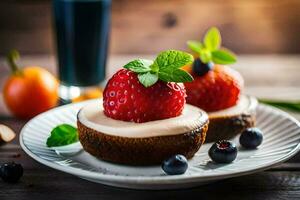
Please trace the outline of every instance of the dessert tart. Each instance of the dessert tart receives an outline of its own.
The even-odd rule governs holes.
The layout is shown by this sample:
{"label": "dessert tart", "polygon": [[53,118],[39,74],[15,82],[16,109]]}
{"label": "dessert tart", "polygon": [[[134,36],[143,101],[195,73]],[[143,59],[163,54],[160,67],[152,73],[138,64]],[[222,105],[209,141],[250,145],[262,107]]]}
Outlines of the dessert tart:
{"label": "dessert tart", "polygon": [[229,64],[236,62],[236,57],[230,50],[221,47],[221,38],[220,33],[217,28],[211,28],[206,34],[203,42],[189,41],[188,45],[195,54],[195,59],[192,65],[188,65],[183,68],[193,75],[194,81],[184,83],[186,88],[187,96],[187,103],[194,105],[208,112],[210,122],[206,142],[210,142],[233,138],[247,128],[255,126],[255,113],[257,102],[254,97],[243,96],[242,93],[244,82],[243,78],[239,72],[227,66]]}
{"label": "dessert tart", "polygon": [[191,159],[204,142],[208,125],[208,115],[200,109],[191,105],[187,105],[185,100],[186,94],[184,86],[181,82],[192,81],[192,76],[186,72],[179,68],[193,61],[193,57],[189,54],[179,51],[169,50],[159,54],[157,58],[153,61],[140,59],[130,62],[112,76],[105,87],[102,100],[95,104],[91,104],[81,109],[78,114],[77,121],[79,139],[85,151],[103,160],[121,164],[136,165],[148,165],[159,164],[165,159],[176,154],[181,154]]}
{"label": "dessert tart", "polygon": [[79,139],[84,149],[91,154],[103,160],[117,163],[133,165],[144,165],[159,164],[165,159],[173,155],[178,154],[184,155],[190,159],[199,149],[202,144],[205,140],[206,133],[208,126],[208,118],[207,114],[198,108],[190,105],[186,105],[181,115],[177,117],[167,119],[138,123],[122,121],[109,118],[104,114],[103,109],[98,103],[89,105],[81,109],[78,114],[78,121],[77,123],[79,135]]}
{"label": "dessert tart", "polygon": [[206,142],[210,142],[217,141],[221,139],[224,140],[228,140],[241,133],[247,128],[254,127],[255,125],[255,116],[256,108],[258,103],[256,98],[248,96],[241,95],[239,101],[238,99],[237,105],[221,110],[213,112],[208,112],[209,118],[209,128],[207,133]]}

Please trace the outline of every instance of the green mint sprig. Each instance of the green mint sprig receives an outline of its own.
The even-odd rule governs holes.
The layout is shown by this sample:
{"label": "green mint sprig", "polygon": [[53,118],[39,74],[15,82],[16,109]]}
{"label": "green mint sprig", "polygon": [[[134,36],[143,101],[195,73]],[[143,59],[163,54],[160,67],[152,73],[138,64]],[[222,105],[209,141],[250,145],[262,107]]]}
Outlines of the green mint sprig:
{"label": "green mint sprig", "polygon": [[74,127],[68,124],[61,124],[56,127],[51,131],[51,135],[48,138],[46,143],[48,147],[54,147],[68,145],[74,143],[78,141],[78,135],[77,128]]}
{"label": "green mint sprig", "polygon": [[149,87],[156,83],[159,79],[165,82],[189,82],[193,81],[193,77],[188,73],[180,68],[185,65],[192,63],[194,59],[192,55],[181,51],[173,50],[169,50],[161,52],[154,61],[144,59],[140,59],[134,60],[125,65],[124,68],[132,71],[137,73],[140,83],[144,85],[145,87]]}
{"label": "green mint sprig", "polygon": [[202,43],[197,41],[193,41],[193,40],[187,42],[188,47],[193,51],[199,55],[199,57],[203,63],[206,63],[213,62],[217,64],[232,64],[236,62],[237,60],[236,55],[228,49],[221,47],[221,36],[220,31],[215,27],[211,27],[207,32],[204,37],[204,39]]}

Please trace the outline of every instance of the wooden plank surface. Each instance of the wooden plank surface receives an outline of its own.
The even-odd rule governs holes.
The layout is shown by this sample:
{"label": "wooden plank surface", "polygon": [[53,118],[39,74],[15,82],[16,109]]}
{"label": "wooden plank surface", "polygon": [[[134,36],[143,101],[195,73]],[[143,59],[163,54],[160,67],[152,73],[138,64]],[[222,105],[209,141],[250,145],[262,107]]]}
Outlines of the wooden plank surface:
{"label": "wooden plank surface", "polygon": [[[300,0],[212,0],[113,0],[111,42],[110,49],[112,53],[155,53],[162,50],[170,48],[179,49],[186,49],[185,43],[189,39],[200,39],[208,27],[213,26],[219,26],[224,37],[224,44],[238,53],[300,53],[300,39],[299,35],[300,29]],[[53,42],[51,13],[51,0],[0,0],[0,54],[5,53],[12,48],[16,48],[25,53],[48,53],[53,52]]]}
{"label": "wooden plank surface", "polygon": [[[27,156],[21,149],[19,145],[18,138],[11,143],[0,146],[0,163],[11,161],[22,163],[25,170],[24,175],[19,183],[15,184],[8,184],[0,181],[0,200],[50,200],[57,199],[61,200],[70,199],[74,200],[89,199],[113,200],[122,199],[128,199],[132,200],[137,199],[182,199],[186,198],[213,199],[249,199],[253,200],[260,199],[300,199],[300,153],[289,161],[267,171],[245,176],[228,179],[207,185],[185,190],[161,191],[138,191],[115,188],[89,182],[67,174],[43,166]],[[240,56],[239,62],[234,67],[242,73],[246,82],[246,92],[260,96],[266,96],[278,98],[299,99],[300,95],[299,89],[300,85],[300,58],[298,55],[290,56],[281,56],[271,55],[265,56],[251,55],[245,56]],[[25,65],[39,65],[44,66],[51,71],[55,73],[55,62],[53,56],[25,56],[21,62]],[[126,56],[114,56],[110,58],[108,66],[108,77],[124,64],[133,58],[140,57],[151,58],[154,56],[148,55],[143,56],[135,55],[130,55]],[[0,107],[0,122],[9,125],[18,133],[26,122],[14,118],[9,115],[2,104]],[[8,74],[4,59],[0,57],[0,86],[2,86]]]}
{"label": "wooden plank surface", "polygon": [[134,200],[136,199],[151,200],[155,199],[160,200],[171,199],[173,200],[192,199],[196,198],[201,199],[229,199],[238,200],[243,199],[256,200],[299,199],[300,193],[300,172],[289,173],[289,171],[273,172],[264,172],[248,176],[225,180],[191,189],[166,191],[139,191],[114,188],[85,181],[67,174],[43,168],[37,173],[35,169],[28,169],[24,175],[24,180],[19,183],[14,185],[4,184],[0,184],[0,198],[6,200],[42,200],[64,200],[68,199],[77,200],[87,199],[116,200]]}

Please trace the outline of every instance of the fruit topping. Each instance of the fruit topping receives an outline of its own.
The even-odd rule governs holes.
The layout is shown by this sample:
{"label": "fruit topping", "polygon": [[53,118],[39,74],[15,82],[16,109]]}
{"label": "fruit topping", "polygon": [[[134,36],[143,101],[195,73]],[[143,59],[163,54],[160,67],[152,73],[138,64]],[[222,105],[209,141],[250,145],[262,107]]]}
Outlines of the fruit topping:
{"label": "fruit topping", "polygon": [[171,175],[175,175],[184,174],[186,171],[188,167],[188,162],[185,156],[178,154],[177,154],[163,161],[162,166],[162,168],[166,174]]}
{"label": "fruit topping", "polygon": [[219,65],[215,65],[213,70],[211,70],[203,76],[198,76],[193,73],[194,81],[192,82],[185,83],[185,85],[187,96],[187,103],[194,105],[208,112],[216,111],[228,108],[233,106],[237,104],[241,90],[243,87],[243,79],[240,74],[236,71],[228,67]]}
{"label": "fruit topping", "polygon": [[[213,26],[206,34],[203,42],[192,41],[188,41],[188,45],[191,50],[195,52],[195,56],[196,58],[193,64],[192,71],[192,75],[195,81],[185,84],[187,95],[187,103],[197,106],[208,112],[216,111],[228,108],[232,106],[236,105],[243,85],[243,78],[238,72],[221,64],[231,64],[236,62],[236,56],[230,51],[221,47],[221,38],[219,30]],[[184,69],[188,71],[186,66]]]}
{"label": "fruit topping", "polygon": [[[203,64],[207,64],[211,65],[210,69],[212,69],[213,64],[211,63],[218,64],[231,64],[236,62],[236,55],[229,50],[224,48],[221,48],[221,35],[219,31],[216,27],[211,27],[207,32],[204,37],[203,42],[193,41],[188,41],[187,43],[188,47],[192,50]],[[202,70],[195,68],[194,64],[193,71],[198,74],[197,75],[201,76],[205,74]],[[195,65],[199,68],[203,67],[201,66],[203,65]],[[197,59],[194,61],[197,62]],[[202,73],[197,73],[200,72]]]}
{"label": "fruit topping", "polygon": [[198,58],[194,60],[193,65],[193,72],[199,76],[205,75],[208,71],[212,70],[213,66],[213,63],[212,62],[206,63],[206,64],[202,62],[199,58]]}
{"label": "fruit topping", "polygon": [[239,141],[242,146],[247,149],[254,149],[260,145],[262,143],[263,139],[263,134],[261,130],[257,128],[247,128],[247,129],[243,131],[240,137]]}
{"label": "fruit topping", "polygon": [[13,162],[9,162],[9,163],[2,164],[0,167],[0,177],[1,177],[3,181],[11,183],[15,183],[16,182],[20,179],[23,174],[23,168],[21,164],[17,164]]}
{"label": "fruit topping", "polygon": [[184,86],[181,82],[192,81],[193,79],[190,74],[179,68],[193,61],[193,57],[189,54],[183,52],[172,50],[161,52],[154,61],[138,59],[131,62],[125,65],[124,68],[115,73],[108,82],[103,94],[103,100],[104,114],[111,118],[119,120],[136,122],[138,123],[175,117],[180,115],[184,107],[186,94]]}
{"label": "fruit topping", "polygon": [[211,148],[209,150],[209,156],[214,162],[219,163],[230,163],[236,159],[237,154],[237,150],[236,146],[233,142],[225,140],[221,140],[213,144]]}

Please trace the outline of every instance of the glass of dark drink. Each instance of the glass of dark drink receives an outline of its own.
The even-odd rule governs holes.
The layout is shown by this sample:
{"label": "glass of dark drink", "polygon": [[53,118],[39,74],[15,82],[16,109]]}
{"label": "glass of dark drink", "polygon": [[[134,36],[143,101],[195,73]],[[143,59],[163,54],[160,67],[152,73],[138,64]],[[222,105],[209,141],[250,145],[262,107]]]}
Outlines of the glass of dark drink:
{"label": "glass of dark drink", "polygon": [[59,93],[62,100],[67,102],[80,97],[88,91],[93,91],[93,89],[98,89],[100,84],[104,81],[105,77],[108,42],[110,27],[111,4],[111,0],[53,0],[53,4],[55,31],[58,65],[59,78],[61,83]]}

